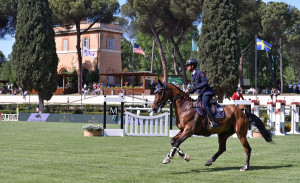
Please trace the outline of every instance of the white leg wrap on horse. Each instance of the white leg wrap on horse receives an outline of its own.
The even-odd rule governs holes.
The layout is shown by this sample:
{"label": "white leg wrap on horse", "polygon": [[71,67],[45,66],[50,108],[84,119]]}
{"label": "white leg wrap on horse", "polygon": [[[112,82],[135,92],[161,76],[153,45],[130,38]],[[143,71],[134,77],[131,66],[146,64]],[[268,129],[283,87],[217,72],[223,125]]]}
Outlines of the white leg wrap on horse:
{"label": "white leg wrap on horse", "polygon": [[177,153],[180,157],[184,158],[185,156],[184,152],[179,148],[177,148]]}
{"label": "white leg wrap on horse", "polygon": [[170,162],[170,157],[166,157],[163,161],[163,164],[166,164]]}
{"label": "white leg wrap on horse", "polygon": [[170,151],[168,155],[166,156],[172,158],[173,158],[177,150],[176,146],[175,148],[174,146]]}

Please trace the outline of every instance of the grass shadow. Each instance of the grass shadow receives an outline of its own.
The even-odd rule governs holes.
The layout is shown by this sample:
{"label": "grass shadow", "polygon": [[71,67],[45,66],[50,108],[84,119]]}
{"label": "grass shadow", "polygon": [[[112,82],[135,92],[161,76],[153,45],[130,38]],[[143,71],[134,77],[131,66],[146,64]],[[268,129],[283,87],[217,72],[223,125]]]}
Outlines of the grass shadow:
{"label": "grass shadow", "polygon": [[[175,175],[177,174],[181,174],[198,173],[202,173],[213,172],[222,171],[239,170],[242,166],[238,167],[214,167],[216,168],[207,167],[203,169],[193,169],[189,171],[177,172],[170,173]],[[289,164],[291,165],[274,166],[250,166],[250,169],[246,171],[259,170],[265,170],[272,169],[286,168],[293,167],[293,165]]]}

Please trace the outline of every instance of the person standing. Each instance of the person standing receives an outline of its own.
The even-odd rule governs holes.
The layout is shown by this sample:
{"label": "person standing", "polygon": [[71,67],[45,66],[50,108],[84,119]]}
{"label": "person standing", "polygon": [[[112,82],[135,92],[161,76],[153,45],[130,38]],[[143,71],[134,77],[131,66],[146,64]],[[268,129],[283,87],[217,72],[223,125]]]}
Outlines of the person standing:
{"label": "person standing", "polygon": [[237,88],[237,91],[233,94],[231,98],[234,100],[240,100],[240,99],[244,100],[244,98],[241,92],[240,88]]}
{"label": "person standing", "polygon": [[289,82],[288,89],[289,93],[292,93],[292,86],[294,86],[290,83]]}
{"label": "person standing", "polygon": [[20,111],[19,105],[17,105],[16,110],[16,114],[19,114],[19,109]]}
{"label": "person standing", "polygon": [[296,93],[297,87],[296,83],[294,83],[293,88],[293,93]]}
{"label": "person standing", "polygon": [[211,122],[209,125],[209,129],[211,129],[219,126],[219,124],[214,120],[210,106],[210,101],[215,94],[213,90],[209,87],[208,81],[203,71],[201,71],[197,69],[198,61],[194,59],[188,59],[186,62],[186,66],[188,71],[191,72],[191,79],[192,87],[186,90],[185,93],[189,95],[191,93],[196,92],[198,93],[198,97],[202,102],[202,107],[205,111]]}

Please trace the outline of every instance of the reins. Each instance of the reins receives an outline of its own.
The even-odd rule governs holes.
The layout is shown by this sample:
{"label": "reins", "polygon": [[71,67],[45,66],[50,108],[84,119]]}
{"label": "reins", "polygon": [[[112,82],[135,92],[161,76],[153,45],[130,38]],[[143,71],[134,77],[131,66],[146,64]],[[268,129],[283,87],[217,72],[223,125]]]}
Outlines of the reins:
{"label": "reins", "polygon": [[173,103],[178,99],[184,96],[186,94],[184,93],[174,98],[172,98],[172,101]]}

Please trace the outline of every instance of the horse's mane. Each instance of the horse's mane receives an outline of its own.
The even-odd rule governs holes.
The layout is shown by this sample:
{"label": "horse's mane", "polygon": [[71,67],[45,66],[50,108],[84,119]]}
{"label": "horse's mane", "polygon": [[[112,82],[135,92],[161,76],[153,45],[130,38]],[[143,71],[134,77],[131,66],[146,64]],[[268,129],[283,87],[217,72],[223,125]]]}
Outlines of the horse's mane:
{"label": "horse's mane", "polygon": [[[185,92],[178,87],[177,86],[170,83],[165,83],[169,85],[170,85],[170,86],[175,88],[181,92],[182,94]],[[195,99],[193,99],[189,96],[185,94],[184,96],[183,94],[184,99],[189,99],[193,100]],[[188,98],[186,98],[186,97],[187,97]]]}

